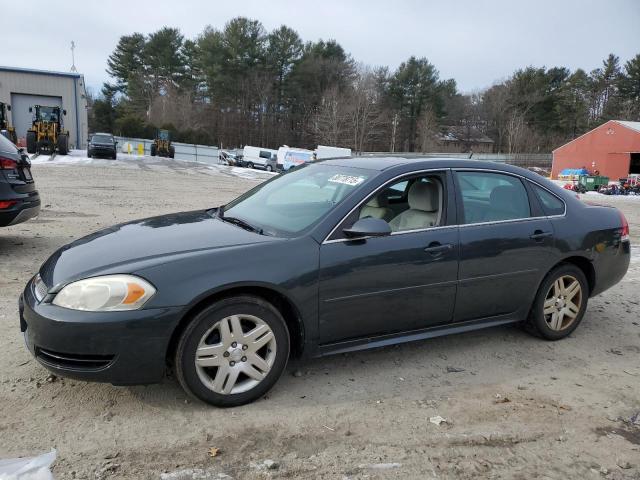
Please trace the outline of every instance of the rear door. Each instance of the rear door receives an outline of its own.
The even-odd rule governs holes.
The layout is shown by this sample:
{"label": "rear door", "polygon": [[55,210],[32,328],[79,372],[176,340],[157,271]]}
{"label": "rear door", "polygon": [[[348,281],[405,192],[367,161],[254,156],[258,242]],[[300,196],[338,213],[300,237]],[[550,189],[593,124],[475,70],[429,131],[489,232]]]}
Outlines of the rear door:
{"label": "rear door", "polygon": [[542,278],[555,263],[553,230],[550,220],[544,215],[525,182],[520,177],[503,172],[476,170],[457,170],[455,174],[458,202],[458,215],[460,226],[460,255],[459,284],[454,316],[454,322],[460,322],[480,318],[509,315],[521,317],[527,313]]}

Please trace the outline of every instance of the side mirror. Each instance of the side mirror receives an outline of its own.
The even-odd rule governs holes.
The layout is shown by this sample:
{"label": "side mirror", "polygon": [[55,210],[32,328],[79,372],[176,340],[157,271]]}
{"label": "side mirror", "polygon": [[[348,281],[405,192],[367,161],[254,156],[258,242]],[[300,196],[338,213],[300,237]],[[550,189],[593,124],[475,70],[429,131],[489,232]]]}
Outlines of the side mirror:
{"label": "side mirror", "polygon": [[369,237],[379,237],[391,235],[391,227],[385,220],[370,217],[366,217],[356,221],[351,227],[343,230],[343,232],[348,238]]}
{"label": "side mirror", "polygon": [[65,117],[67,113],[66,109],[63,109],[62,112]]}

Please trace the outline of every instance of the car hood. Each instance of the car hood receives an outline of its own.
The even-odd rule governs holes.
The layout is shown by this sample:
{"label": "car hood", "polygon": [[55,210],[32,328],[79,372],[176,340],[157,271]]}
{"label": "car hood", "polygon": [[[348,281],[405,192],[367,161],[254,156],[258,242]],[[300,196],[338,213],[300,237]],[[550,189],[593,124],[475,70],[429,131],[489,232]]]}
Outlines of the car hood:
{"label": "car hood", "polygon": [[61,286],[71,281],[92,276],[110,273],[131,273],[141,269],[164,263],[181,255],[191,255],[216,249],[236,247],[275,241],[280,239],[257,234],[217,219],[205,210],[172,214],[144,219],[118,225],[99,231],[77,240],[59,249],[41,266],[40,275],[48,287]]}

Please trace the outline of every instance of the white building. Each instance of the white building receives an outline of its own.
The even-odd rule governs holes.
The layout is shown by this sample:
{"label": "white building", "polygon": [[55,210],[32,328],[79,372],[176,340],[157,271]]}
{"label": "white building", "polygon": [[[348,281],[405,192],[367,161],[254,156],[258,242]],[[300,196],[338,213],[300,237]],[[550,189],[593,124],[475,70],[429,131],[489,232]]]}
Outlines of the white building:
{"label": "white building", "polygon": [[64,129],[69,131],[69,140],[70,148],[86,148],[88,132],[87,103],[84,76],[73,72],[58,72],[0,66],[0,101],[11,106],[11,110],[8,114],[10,124],[15,127],[19,145],[25,145],[26,132],[32,124],[32,115],[29,111],[29,107],[36,105],[51,106],[57,106],[66,111],[66,115],[62,117]]}

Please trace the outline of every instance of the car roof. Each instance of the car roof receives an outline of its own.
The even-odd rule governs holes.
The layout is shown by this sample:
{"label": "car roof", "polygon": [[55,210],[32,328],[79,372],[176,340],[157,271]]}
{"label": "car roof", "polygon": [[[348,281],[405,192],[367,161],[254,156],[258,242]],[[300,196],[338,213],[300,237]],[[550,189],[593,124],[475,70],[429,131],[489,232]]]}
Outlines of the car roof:
{"label": "car roof", "polygon": [[366,169],[376,171],[403,174],[413,171],[430,169],[451,168],[496,170],[519,175],[542,185],[564,199],[571,197],[570,201],[574,201],[572,195],[548,179],[535,172],[516,166],[502,163],[451,157],[437,157],[427,158],[423,156],[381,156],[369,156],[349,157],[319,160],[316,163],[345,167]]}
{"label": "car roof", "polygon": [[96,132],[91,134],[92,135],[101,135],[108,136],[112,136],[114,135],[110,133]]}
{"label": "car roof", "polygon": [[503,163],[476,160],[463,158],[441,157],[427,157],[417,155],[415,156],[371,156],[349,157],[327,159],[317,161],[325,164],[345,167],[358,168],[379,171],[384,171],[398,168],[403,170],[410,165],[416,169],[439,168],[465,168],[501,170],[527,176],[540,176],[534,172],[518,167]]}

